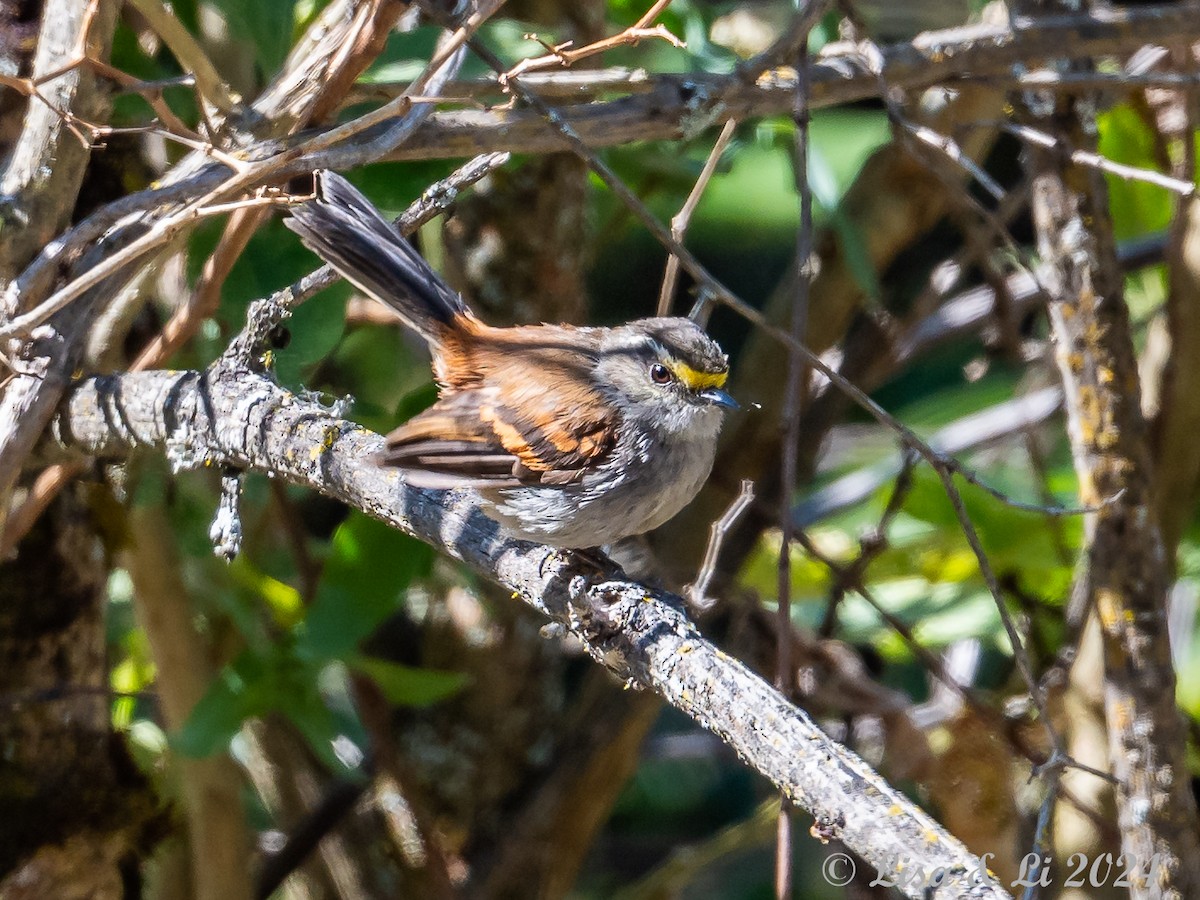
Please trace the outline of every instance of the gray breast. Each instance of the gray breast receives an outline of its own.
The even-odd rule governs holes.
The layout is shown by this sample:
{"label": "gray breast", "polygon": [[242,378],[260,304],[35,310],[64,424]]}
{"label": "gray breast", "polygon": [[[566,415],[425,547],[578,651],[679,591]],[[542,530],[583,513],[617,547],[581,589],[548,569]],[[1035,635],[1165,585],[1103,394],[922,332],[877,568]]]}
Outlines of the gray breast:
{"label": "gray breast", "polygon": [[677,514],[696,495],[711,471],[721,419],[719,410],[706,411],[685,434],[665,434],[655,430],[623,435],[613,456],[577,484],[560,487],[536,487],[505,489],[483,494],[484,510],[513,536],[564,548],[589,548],[605,545],[625,537],[651,530]]}

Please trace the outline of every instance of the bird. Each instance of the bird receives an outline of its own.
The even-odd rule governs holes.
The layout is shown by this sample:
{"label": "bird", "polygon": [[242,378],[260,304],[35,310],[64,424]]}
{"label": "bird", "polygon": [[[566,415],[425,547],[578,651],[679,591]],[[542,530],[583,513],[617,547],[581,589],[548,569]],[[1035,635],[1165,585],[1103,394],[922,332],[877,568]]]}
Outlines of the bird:
{"label": "bird", "polygon": [[596,550],[654,529],[681,511],[698,493],[711,472],[724,413],[739,406],[724,388],[729,372],[728,357],[694,320],[680,317],[645,318],[612,327],[536,324],[496,327],[485,324],[357,189],[330,169],[314,172],[314,197],[291,208],[285,223],[308,248],[359,289],[391,309],[429,344],[439,395],[435,403],[388,434],[375,463],[400,470],[400,479],[414,488],[475,490],[483,512],[510,537],[563,549]]}

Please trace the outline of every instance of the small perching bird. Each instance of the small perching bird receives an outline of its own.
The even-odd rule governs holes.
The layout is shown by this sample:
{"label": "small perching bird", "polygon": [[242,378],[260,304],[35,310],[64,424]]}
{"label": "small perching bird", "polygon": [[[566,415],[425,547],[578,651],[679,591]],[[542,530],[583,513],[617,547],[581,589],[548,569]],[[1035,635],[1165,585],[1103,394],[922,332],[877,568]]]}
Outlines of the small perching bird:
{"label": "small perching bird", "polygon": [[408,485],[430,488],[471,487],[479,493],[485,511],[512,536],[561,548],[591,549],[651,530],[676,514],[696,495],[711,471],[724,410],[737,405],[723,389],[728,373],[727,357],[696,323],[686,318],[646,318],[613,328],[544,324],[497,328],[481,322],[414,249],[345,178],[329,171],[315,172],[316,198],[294,208],[286,224],[309,248],[360,289],[391,308],[429,343],[440,392],[438,402],[392,432],[377,462],[400,469]]}

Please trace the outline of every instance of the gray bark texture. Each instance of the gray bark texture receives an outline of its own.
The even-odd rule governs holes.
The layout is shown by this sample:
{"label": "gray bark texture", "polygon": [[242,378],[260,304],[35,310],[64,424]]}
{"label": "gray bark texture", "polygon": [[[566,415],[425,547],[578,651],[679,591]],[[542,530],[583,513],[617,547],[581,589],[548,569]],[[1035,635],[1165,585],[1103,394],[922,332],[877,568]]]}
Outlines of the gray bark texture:
{"label": "gray bark texture", "polygon": [[140,448],[163,451],[174,469],[224,465],[259,472],[313,488],[419,537],[491,578],[577,636],[592,657],[634,687],[651,689],[727,742],[743,760],[774,782],[792,802],[812,813],[825,835],[838,838],[882,872],[899,878],[908,896],[924,897],[925,881],[905,882],[900,871],[930,873],[940,869],[963,883],[957,897],[1004,897],[1005,891],[988,883],[966,884],[981,871],[978,859],[927,815],[755,674],[704,639],[683,613],[680,598],[627,580],[616,568],[602,573],[576,555],[504,538],[469,493],[424,491],[407,488],[395,473],[365,462],[382,446],[382,437],[284,390],[264,375],[227,361],[206,372],[152,372],[84,379],[70,393],[53,424],[54,437],[62,447],[99,457],[123,457]]}

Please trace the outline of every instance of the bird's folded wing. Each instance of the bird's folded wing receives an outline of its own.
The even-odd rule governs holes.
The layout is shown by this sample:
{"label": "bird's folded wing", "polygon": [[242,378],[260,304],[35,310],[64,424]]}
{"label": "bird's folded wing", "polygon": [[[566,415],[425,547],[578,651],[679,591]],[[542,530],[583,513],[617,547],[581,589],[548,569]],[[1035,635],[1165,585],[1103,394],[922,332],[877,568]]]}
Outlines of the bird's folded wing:
{"label": "bird's folded wing", "polygon": [[616,423],[610,420],[611,411],[601,397],[569,380],[553,387],[554,378],[542,383],[510,384],[503,389],[496,384],[446,395],[434,405],[388,435],[386,448],[378,455],[379,464],[405,469],[405,481],[417,487],[444,488],[463,486],[498,488],[528,485],[564,485],[576,482],[591,468],[603,462],[613,450]]}

